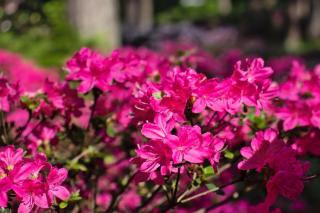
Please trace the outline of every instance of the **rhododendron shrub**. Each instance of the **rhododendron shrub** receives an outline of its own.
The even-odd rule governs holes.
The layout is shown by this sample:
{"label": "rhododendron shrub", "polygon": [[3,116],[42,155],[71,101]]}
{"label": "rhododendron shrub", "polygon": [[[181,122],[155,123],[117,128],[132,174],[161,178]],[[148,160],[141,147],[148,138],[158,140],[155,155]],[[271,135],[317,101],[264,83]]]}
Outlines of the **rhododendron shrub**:
{"label": "rhododendron shrub", "polygon": [[[217,66],[213,64],[204,66],[200,59],[213,57],[203,51],[189,52],[182,54],[174,50],[167,51],[166,54],[145,49],[123,48],[115,50],[107,56],[93,50],[84,47],[69,59],[64,67],[65,79],[60,81],[49,76],[33,90],[28,89],[32,81],[19,80],[10,78],[8,64],[7,71],[0,77],[0,134],[0,207],[8,211],[27,212],[177,212],[194,212],[199,210],[206,212],[279,212],[297,206],[303,211],[309,208],[300,199],[306,184],[311,184],[316,176],[318,165],[311,172],[312,160],[320,156],[320,99],[320,68],[308,69],[299,61],[292,60],[290,73],[285,75],[280,65],[276,73],[262,58],[250,58],[231,63],[231,59],[225,60],[225,64]],[[209,69],[229,68],[206,76]],[[275,83],[272,78],[282,80]],[[281,72],[281,78],[276,77]]]}

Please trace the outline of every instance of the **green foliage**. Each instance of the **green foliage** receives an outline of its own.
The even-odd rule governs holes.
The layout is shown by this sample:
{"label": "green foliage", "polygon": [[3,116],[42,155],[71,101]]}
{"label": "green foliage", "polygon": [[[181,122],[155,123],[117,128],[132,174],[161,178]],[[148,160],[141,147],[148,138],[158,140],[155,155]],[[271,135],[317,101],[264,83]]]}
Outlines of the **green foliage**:
{"label": "green foliage", "polygon": [[157,16],[157,20],[159,23],[176,22],[183,20],[186,21],[202,21],[216,18],[218,15],[218,7],[217,0],[205,0],[205,1],[202,5],[196,6],[182,6],[180,5],[172,8],[166,11],[162,12]]}
{"label": "green foliage", "polygon": [[11,209],[9,208],[4,208],[0,207],[0,213],[10,213],[11,211]]}
{"label": "green foliage", "polygon": [[234,158],[234,153],[230,152],[229,150],[225,150],[224,153],[224,157],[231,160]]}
{"label": "green foliage", "polygon": [[215,172],[213,168],[210,164],[209,166],[207,166],[203,168],[203,172],[206,177],[212,176],[216,173]]}
{"label": "green foliage", "polygon": [[268,123],[267,123],[268,121],[265,113],[263,112],[262,112],[258,115],[255,114],[255,112],[252,112],[248,114],[248,118],[251,122],[253,127],[253,129],[262,130],[267,128]]}
{"label": "green foliage", "polygon": [[59,208],[62,209],[66,209],[64,208],[68,207],[69,203],[76,202],[82,199],[82,197],[80,195],[79,189],[78,191],[76,191],[71,194],[69,199],[65,201],[60,202],[59,204]]}
{"label": "green foliage", "polygon": [[11,29],[0,34],[0,48],[2,48],[21,53],[28,58],[32,59],[39,63],[40,65],[48,67],[54,66],[61,67],[66,59],[68,57],[76,50],[85,45],[90,46],[90,41],[82,41],[66,20],[66,1],[60,0],[51,0],[47,1],[26,1],[21,4],[15,14],[8,16],[4,15],[3,10],[0,14],[0,21],[9,20],[12,25]]}
{"label": "green foliage", "polygon": [[106,133],[109,137],[115,137],[116,133],[115,128],[114,130],[114,126],[112,122],[107,122],[107,126]]}

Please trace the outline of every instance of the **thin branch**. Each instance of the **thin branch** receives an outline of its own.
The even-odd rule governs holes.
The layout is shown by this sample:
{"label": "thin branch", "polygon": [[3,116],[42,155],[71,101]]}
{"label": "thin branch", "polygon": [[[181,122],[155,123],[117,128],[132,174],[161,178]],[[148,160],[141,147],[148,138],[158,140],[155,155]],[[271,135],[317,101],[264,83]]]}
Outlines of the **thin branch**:
{"label": "thin branch", "polygon": [[178,197],[177,202],[180,203],[184,198],[192,193],[197,190],[200,186],[196,186],[198,187],[194,187],[190,189],[189,189],[184,192]]}
{"label": "thin branch", "polygon": [[212,121],[216,116],[217,115],[217,111],[215,111],[212,115],[211,117],[204,128],[206,130],[211,129],[209,128]]}
{"label": "thin branch", "polygon": [[198,198],[204,196],[213,192],[216,192],[228,186],[232,185],[236,183],[244,181],[243,180],[243,178],[239,178],[237,179],[232,181],[219,187],[214,188],[201,193],[195,195],[184,199],[180,201],[182,202],[179,203],[185,203]]}
{"label": "thin branch", "polygon": [[174,203],[176,202],[176,198],[179,185],[180,177],[180,173],[181,167],[178,168],[178,172],[177,176],[174,190],[172,200],[173,204]]}
{"label": "thin branch", "polygon": [[93,91],[93,103],[91,107],[91,111],[90,113],[89,120],[87,128],[88,131],[92,122],[91,122],[94,116],[95,108],[96,110],[97,101],[100,95],[100,93],[99,89],[94,88]]}
{"label": "thin branch", "polygon": [[314,174],[310,176],[302,178],[303,181],[310,181],[315,179],[319,177],[320,175],[319,173],[315,173],[317,174]]}
{"label": "thin branch", "polygon": [[5,116],[4,112],[2,110],[1,113],[1,124],[3,131],[3,141],[6,145],[8,142],[8,134],[6,125]]}
{"label": "thin branch", "polygon": [[164,185],[162,187],[165,193],[166,198],[168,203],[170,202],[170,199],[167,187]]}

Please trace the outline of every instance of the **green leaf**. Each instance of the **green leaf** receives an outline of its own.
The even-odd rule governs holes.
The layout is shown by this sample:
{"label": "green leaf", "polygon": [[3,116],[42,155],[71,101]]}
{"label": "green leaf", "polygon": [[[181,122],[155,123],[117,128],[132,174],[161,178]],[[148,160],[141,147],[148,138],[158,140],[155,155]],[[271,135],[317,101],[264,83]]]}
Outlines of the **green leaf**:
{"label": "green leaf", "polygon": [[234,154],[231,152],[227,150],[224,151],[224,155],[227,159],[231,159],[231,161],[234,157]]}
{"label": "green leaf", "polygon": [[27,96],[21,96],[20,98],[21,102],[26,103],[28,103],[29,99],[29,97]]}
{"label": "green leaf", "polygon": [[160,91],[156,92],[155,91],[152,95],[153,97],[159,100],[162,99],[162,92]]}
{"label": "green leaf", "polygon": [[68,203],[64,201],[60,203],[59,204],[59,208],[62,209],[66,208],[68,205]]}
{"label": "green leaf", "polygon": [[215,174],[215,172],[212,166],[208,166],[204,168],[203,171],[204,175],[207,176],[211,176]]}
{"label": "green leaf", "polygon": [[6,208],[0,207],[0,213],[10,213],[11,212],[10,208]]}
{"label": "green leaf", "polygon": [[256,128],[260,129],[264,129],[267,128],[267,118],[265,113],[263,112],[259,113],[261,114],[257,116],[254,112],[248,114],[248,118]]}
{"label": "green leaf", "polygon": [[205,185],[207,186],[206,187],[210,190],[217,190],[220,188],[218,187],[214,184],[213,183],[209,183]]}
{"label": "green leaf", "polygon": [[111,137],[114,137],[116,134],[113,124],[111,122],[107,124],[106,134]]}
{"label": "green leaf", "polygon": [[85,172],[88,170],[86,166],[82,164],[78,163],[70,162],[68,166],[69,169],[79,171],[77,170]]}
{"label": "green leaf", "polygon": [[104,157],[104,163],[107,165],[114,163],[116,160],[113,155],[108,155]]}
{"label": "green leaf", "polygon": [[78,189],[77,191],[73,192],[70,197],[68,201],[77,201],[82,199],[82,196],[81,198],[80,193]]}

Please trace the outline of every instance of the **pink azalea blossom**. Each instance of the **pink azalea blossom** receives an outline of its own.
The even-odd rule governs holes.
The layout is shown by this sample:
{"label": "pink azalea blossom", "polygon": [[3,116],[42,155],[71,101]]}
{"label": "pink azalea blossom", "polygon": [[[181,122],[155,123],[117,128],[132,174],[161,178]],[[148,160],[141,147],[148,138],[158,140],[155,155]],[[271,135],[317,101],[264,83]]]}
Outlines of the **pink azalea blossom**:
{"label": "pink azalea blossom", "polygon": [[256,169],[259,171],[268,163],[279,150],[281,150],[284,145],[284,143],[276,138],[278,134],[277,131],[273,129],[269,129],[264,132],[261,131],[256,133],[255,137],[252,139],[250,147],[243,147],[240,151],[242,156],[246,158],[246,159],[242,161],[238,164],[238,168],[242,170]]}
{"label": "pink azalea blossom", "polygon": [[61,185],[66,179],[68,174],[67,170],[63,168],[62,169],[52,168],[51,169],[46,180],[48,187],[48,196],[51,204],[54,200],[54,197],[57,197],[62,200],[67,200],[70,196],[70,192],[65,187]]}
{"label": "pink azalea blossom", "polygon": [[300,176],[298,176],[294,173],[289,171],[280,171],[275,174],[275,175],[271,177],[267,184],[267,190],[268,194],[266,200],[266,202],[270,205],[274,203],[277,196],[279,194],[289,199],[295,199],[302,193],[304,186],[303,181],[302,181]]}
{"label": "pink azalea blossom", "polygon": [[267,79],[272,75],[273,71],[271,67],[266,67],[264,66],[264,62],[262,58],[255,58],[251,61],[247,60],[243,63],[240,61],[237,62],[235,66],[235,70],[233,74],[232,78],[242,81],[246,81],[250,83],[257,83],[262,82]]}
{"label": "pink azalea blossom", "polygon": [[[1,150],[0,151],[0,207],[6,207],[8,201],[7,192],[11,190],[16,194],[17,198],[21,201],[17,212],[25,213],[32,212],[35,206],[45,209],[49,208],[52,204],[55,196],[65,201],[70,195],[70,192],[60,184],[67,178],[67,171],[64,169],[60,169],[52,168],[50,164],[48,163],[45,155],[40,153],[34,156],[32,159],[24,157],[24,153],[22,149],[15,149],[11,146],[8,146]],[[42,171],[47,168],[51,168],[47,177],[42,175]]]}
{"label": "pink azalea blossom", "polygon": [[279,118],[284,120],[283,125],[284,130],[287,131],[292,129],[298,126],[305,126],[310,124],[310,120],[312,115],[310,110],[305,110],[309,107],[304,103],[298,102],[299,103],[291,102],[287,102],[285,108],[283,108],[277,112],[276,113],[276,114]]}
{"label": "pink azalea blossom", "polygon": [[196,99],[193,105],[193,110],[191,110],[195,113],[199,113],[203,111],[207,105],[209,108],[216,109],[215,107],[217,100],[216,96],[220,96],[225,92],[228,87],[226,87],[223,83],[219,82],[215,79],[205,80],[194,92],[195,93]]}
{"label": "pink azalea blossom", "polygon": [[119,203],[119,209],[122,211],[132,211],[141,204],[141,198],[136,192],[132,190],[124,194]]}
{"label": "pink azalea blossom", "polygon": [[176,137],[176,135],[169,135],[167,140],[165,142],[172,150],[172,158],[174,163],[177,164],[181,163],[185,160],[191,163],[202,163],[206,157],[207,156],[207,152],[205,148],[203,147],[201,137],[201,131],[199,127],[197,126],[183,126],[178,129],[178,133]]}
{"label": "pink azalea blossom", "polygon": [[172,120],[170,122],[170,116],[166,116],[165,114],[162,114],[160,113],[156,115],[154,119],[154,123],[147,123],[143,125],[141,132],[144,136],[150,139],[157,140],[161,140],[167,137],[167,135],[169,135],[174,126]]}
{"label": "pink azalea blossom", "polygon": [[27,213],[31,212],[35,205],[36,206],[44,209],[49,208],[49,203],[45,190],[45,185],[40,181],[36,179],[37,180],[25,180],[22,184],[22,190],[21,190],[19,195],[22,199],[18,209],[18,213]]}
{"label": "pink azalea blossom", "polygon": [[292,149],[296,151],[299,155],[305,155],[308,153],[310,153],[316,156],[320,156],[320,130],[316,129],[315,129],[313,130],[312,130],[305,135],[301,137],[295,139],[293,144],[291,145]]}
{"label": "pink azalea blossom", "polygon": [[2,76],[0,78],[0,110],[7,112],[11,109],[10,105],[12,105],[13,101],[16,99],[19,94],[19,86],[18,84],[14,85],[9,83],[7,79]]}
{"label": "pink azalea blossom", "polygon": [[104,57],[98,53],[91,50],[87,48],[83,48],[73,56],[73,58],[68,61],[66,67],[69,73],[67,77],[68,80],[79,80],[80,84],[77,90],[81,93],[87,93],[95,87],[103,91],[107,91],[109,87],[110,81],[108,68],[105,65],[104,61]]}
{"label": "pink azalea blossom", "polygon": [[136,151],[138,158],[132,160],[135,162],[140,166],[139,170],[144,173],[149,174],[149,178],[153,179],[157,179],[158,175],[157,171],[159,168],[161,176],[167,175],[170,173],[171,167],[171,157],[172,153],[170,148],[165,144],[160,141],[149,141],[148,143],[143,145],[138,149]]}

